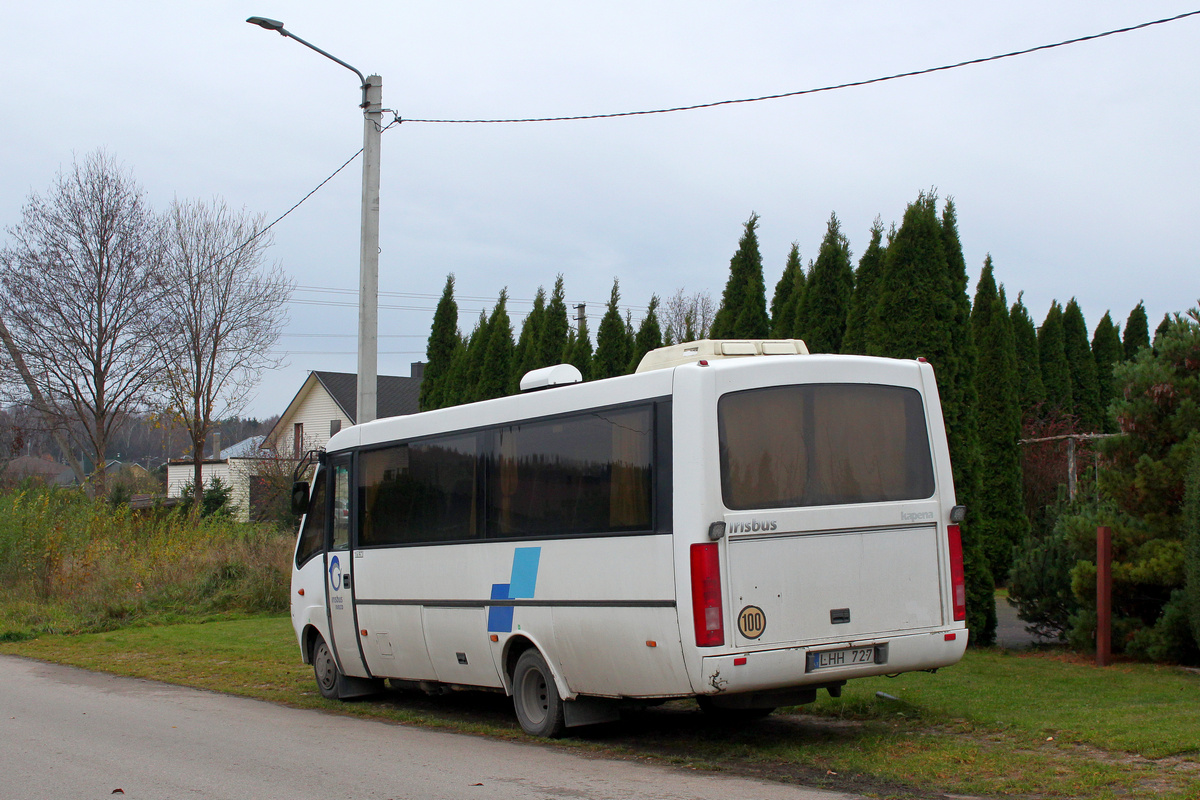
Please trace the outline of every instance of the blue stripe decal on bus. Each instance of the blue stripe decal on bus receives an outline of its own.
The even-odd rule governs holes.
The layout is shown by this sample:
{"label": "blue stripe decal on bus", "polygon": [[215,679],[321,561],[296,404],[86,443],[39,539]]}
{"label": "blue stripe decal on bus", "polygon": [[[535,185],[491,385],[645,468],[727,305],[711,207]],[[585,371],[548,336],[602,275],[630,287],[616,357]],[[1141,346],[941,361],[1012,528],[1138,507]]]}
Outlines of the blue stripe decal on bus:
{"label": "blue stripe decal on bus", "polygon": [[[509,584],[492,584],[490,600],[531,599],[535,595],[537,575],[540,558],[540,547],[515,548]],[[488,633],[507,633],[512,631],[515,607],[511,606],[489,606],[488,611]]]}
{"label": "blue stripe decal on bus", "polygon": [[534,597],[541,547],[522,547],[515,549],[514,554],[508,599],[530,599]]}

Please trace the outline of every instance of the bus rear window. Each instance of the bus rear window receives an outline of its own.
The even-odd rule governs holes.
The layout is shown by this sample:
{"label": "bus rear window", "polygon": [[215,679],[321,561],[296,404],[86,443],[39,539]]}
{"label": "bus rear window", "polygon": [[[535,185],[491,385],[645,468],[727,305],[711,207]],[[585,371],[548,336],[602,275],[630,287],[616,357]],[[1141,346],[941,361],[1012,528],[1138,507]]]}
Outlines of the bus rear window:
{"label": "bus rear window", "polygon": [[722,495],[727,508],[738,510],[879,502],[930,498],[935,488],[928,435],[921,395],[912,388],[867,384],[813,384],[763,388],[726,394],[718,402]]}

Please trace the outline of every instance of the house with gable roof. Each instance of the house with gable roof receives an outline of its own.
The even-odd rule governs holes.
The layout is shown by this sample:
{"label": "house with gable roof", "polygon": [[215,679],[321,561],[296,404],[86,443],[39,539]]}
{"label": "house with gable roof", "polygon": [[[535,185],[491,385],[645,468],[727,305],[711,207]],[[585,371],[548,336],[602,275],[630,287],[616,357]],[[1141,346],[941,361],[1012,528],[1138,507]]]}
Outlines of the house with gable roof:
{"label": "house with gable roof", "polygon": [[[283,457],[299,458],[306,450],[323,448],[332,436],[344,427],[355,424],[357,407],[357,376],[352,373],[312,371],[267,437],[264,447]],[[417,413],[423,364],[418,362],[412,365],[413,377],[379,375],[377,379],[377,419]]]}
{"label": "house with gable roof", "polygon": [[[278,477],[283,471],[290,472],[295,460],[308,450],[323,448],[334,433],[356,421],[357,375],[350,373],[312,371],[273,428],[263,437],[255,437],[221,451],[219,440],[214,441],[214,452],[202,464],[205,483],[215,476],[232,489],[231,500],[237,507],[237,518],[242,521],[257,520],[279,492]],[[413,377],[377,376],[377,418],[417,413],[423,363],[412,364]],[[179,496],[192,479],[194,464],[190,459],[169,463],[168,496]]]}

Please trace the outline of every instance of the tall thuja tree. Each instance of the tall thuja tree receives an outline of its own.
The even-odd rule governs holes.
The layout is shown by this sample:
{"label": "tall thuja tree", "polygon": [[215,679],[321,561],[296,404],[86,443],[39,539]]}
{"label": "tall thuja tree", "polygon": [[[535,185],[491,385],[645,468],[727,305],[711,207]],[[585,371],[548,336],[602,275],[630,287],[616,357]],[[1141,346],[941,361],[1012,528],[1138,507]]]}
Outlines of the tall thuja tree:
{"label": "tall thuja tree", "polygon": [[797,243],[793,242],[786,261],[784,272],[776,286],[770,308],[771,328],[771,336],[775,338],[791,338],[796,306],[803,296],[806,285],[806,277]]}
{"label": "tall thuja tree", "polygon": [[1079,419],[1083,431],[1099,431],[1102,427],[1102,417],[1096,373],[1096,363],[1090,347],[1086,322],[1076,300],[1072,298],[1063,311],[1063,327],[1064,349],[1070,373],[1072,397],[1074,401],[1074,412]]}
{"label": "tall thuja tree", "polygon": [[1106,312],[1098,324],[1093,335],[1091,347],[1096,366],[1098,394],[1103,430],[1109,433],[1116,432],[1115,422],[1108,413],[1108,408],[1117,393],[1113,380],[1113,368],[1124,360],[1124,353],[1118,329],[1111,319],[1110,313]]}
{"label": "tall thuja tree", "polygon": [[810,351],[820,353],[837,353],[841,352],[853,287],[854,278],[848,239],[842,234],[836,214],[831,214],[813,269],[808,279],[805,294],[806,313],[805,328],[797,333],[805,341]]}
{"label": "tall thuja tree", "polygon": [[992,260],[989,254],[978,283],[971,316],[971,325],[978,352],[977,371],[979,434],[983,478],[976,497],[976,508],[972,518],[973,534],[981,540],[993,575],[1002,581],[1006,580],[1016,549],[1028,534],[1029,524],[1023,513],[1023,489],[1020,459],[1021,410],[1018,399],[1015,343],[1006,301],[995,283]]}
{"label": "tall thuja tree", "polygon": [[419,406],[422,411],[442,407],[442,396],[447,377],[457,348],[461,347],[462,338],[458,328],[458,307],[454,297],[454,275],[449,274],[442,296],[435,311],[426,353],[427,361],[420,387]]}
{"label": "tall thuja tree", "polygon": [[803,333],[808,327],[809,288],[812,273],[815,268],[814,262],[810,259],[806,270],[802,270],[806,277],[804,289],[797,298],[794,307],[791,323],[791,337],[798,338],[803,338]]}
{"label": "tall thuja tree", "polygon": [[584,380],[588,380],[592,374],[593,347],[590,338],[586,317],[579,318],[578,330],[571,329],[568,333],[568,340],[563,355],[563,363],[571,364],[577,368]]}
{"label": "tall thuja tree", "polygon": [[[969,282],[958,229],[955,203],[948,197],[940,219],[947,264],[947,274],[952,314],[950,329],[950,357],[951,373],[945,383],[950,391],[950,402],[954,410],[947,427],[957,496],[969,507],[976,506],[981,488],[981,465],[976,374],[977,353],[970,321],[971,301],[968,291]],[[973,638],[976,644],[987,645],[994,642],[997,623],[994,592],[995,580],[986,555],[982,533],[968,520],[962,527],[968,598],[976,606]]]}
{"label": "tall thuja tree", "polygon": [[1156,347],[1159,340],[1162,336],[1170,330],[1172,323],[1171,315],[1169,313],[1164,315],[1164,317],[1157,327],[1152,340],[1152,346]]}
{"label": "tall thuja tree", "polygon": [[659,300],[657,296],[651,296],[647,313],[640,324],[636,333],[627,372],[633,373],[645,355],[652,350],[662,346],[662,338],[661,327],[658,320],[657,311]]}
{"label": "tall thuja tree", "polygon": [[448,368],[440,383],[436,398],[436,408],[442,408],[455,405],[467,401],[463,398],[463,388],[466,384],[469,361],[468,340],[460,335],[458,344],[455,348]]}
{"label": "tall thuja tree", "polygon": [[847,317],[845,335],[842,342],[841,352],[848,354],[864,354],[868,351],[866,335],[869,323],[878,300],[878,285],[885,255],[885,249],[882,241],[884,229],[881,218],[877,217],[872,225],[870,243],[860,259],[854,278],[854,288]]}
{"label": "tall thuja tree", "polygon": [[570,328],[565,301],[565,293],[561,273],[556,279],[549,303],[546,308],[541,334],[538,344],[538,366],[549,366],[564,363]]}
{"label": "tall thuja tree", "polygon": [[615,278],[609,301],[598,328],[596,348],[592,358],[591,375],[593,379],[602,379],[624,374],[628,365],[630,355],[626,324],[620,315],[619,304],[620,297],[618,282]]}
{"label": "tall thuja tree", "polygon": [[521,378],[528,372],[543,366],[540,362],[540,342],[544,325],[546,300],[544,288],[539,286],[532,309],[523,322],[517,343],[514,348],[512,359],[512,371],[507,394],[518,393]]}
{"label": "tall thuja tree", "polygon": [[1045,401],[1045,389],[1042,381],[1038,342],[1037,329],[1023,302],[1022,295],[1018,294],[1017,300],[1012,306],[1010,312],[1015,348],[1018,394],[1018,401],[1023,414],[1027,414]]}
{"label": "tall thuja tree", "polygon": [[1150,343],[1148,324],[1148,320],[1143,301],[1139,302],[1131,311],[1125,323],[1123,341],[1124,357],[1126,361],[1132,360],[1137,354],[1138,350],[1144,347],[1149,347]]}
{"label": "tall thuja tree", "polygon": [[1046,404],[1051,411],[1067,414],[1072,413],[1075,406],[1073,396],[1069,362],[1066,354],[1062,306],[1056,301],[1052,301],[1049,311],[1038,332],[1038,343],[1042,382],[1045,390]]}
{"label": "tall thuja tree", "polygon": [[939,371],[939,388],[942,382],[940,373],[950,349],[949,327],[952,322],[954,308],[949,293],[948,270],[940,224],[936,212],[936,197],[922,193],[906,210],[901,225],[887,249],[878,285],[878,313],[874,315],[868,332],[869,354],[907,358],[917,356],[926,357]]}
{"label": "tall thuja tree", "polygon": [[[962,462],[961,472],[956,477],[956,489],[961,478],[969,502],[973,501],[978,482],[979,444],[977,405],[978,401],[975,378],[976,352],[972,327],[970,323],[971,303],[968,293],[968,278],[957,226],[956,209],[952,199],[948,199],[944,207],[941,222],[946,255],[950,297],[953,315],[949,331],[951,342],[949,364],[951,370],[944,383],[949,391],[953,413],[947,424],[953,454]],[[944,382],[939,379],[939,389]]]}
{"label": "tall thuja tree", "polygon": [[456,405],[471,402],[478,399],[479,380],[483,369],[489,332],[487,312],[481,309],[480,315],[471,334],[453,360],[449,377],[444,384],[441,401],[441,407]]}
{"label": "tall thuja tree", "polygon": [[488,322],[488,333],[482,368],[479,378],[477,398],[481,400],[502,397],[508,394],[514,356],[514,348],[511,323],[507,311],[507,288],[501,290],[498,301]]}
{"label": "tall thuja tree", "polygon": [[[722,298],[721,305],[714,318],[709,335],[713,338],[767,338],[770,333],[770,324],[767,313],[762,262],[756,231],[759,217],[753,213],[745,224],[738,248],[730,263],[730,274]],[[598,333],[597,351],[600,346]]]}
{"label": "tall thuja tree", "polygon": [[[955,436],[954,432],[961,429],[962,411],[955,403],[964,396],[959,386],[961,354],[955,352],[956,340],[952,330],[958,305],[954,296],[957,283],[952,277],[946,254],[946,237],[936,209],[936,195],[923,193],[907,208],[901,225],[887,249],[880,278],[878,308],[868,332],[869,354],[902,358],[925,357],[935,368],[950,445],[956,492],[964,499],[971,497],[978,457],[977,437]],[[993,578],[980,540],[969,523],[962,528],[969,625],[976,643],[987,644],[994,640],[996,623]]]}

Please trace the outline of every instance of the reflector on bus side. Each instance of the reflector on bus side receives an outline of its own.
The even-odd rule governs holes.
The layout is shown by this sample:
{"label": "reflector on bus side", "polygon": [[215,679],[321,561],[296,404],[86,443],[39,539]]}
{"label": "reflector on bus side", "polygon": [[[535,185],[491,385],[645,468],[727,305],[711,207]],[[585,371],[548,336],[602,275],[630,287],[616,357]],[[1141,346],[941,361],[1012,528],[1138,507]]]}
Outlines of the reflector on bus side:
{"label": "reflector on bus side", "polygon": [[697,647],[722,646],[725,642],[723,627],[722,604],[718,546],[715,542],[706,544],[692,544],[690,550],[693,615]]}

